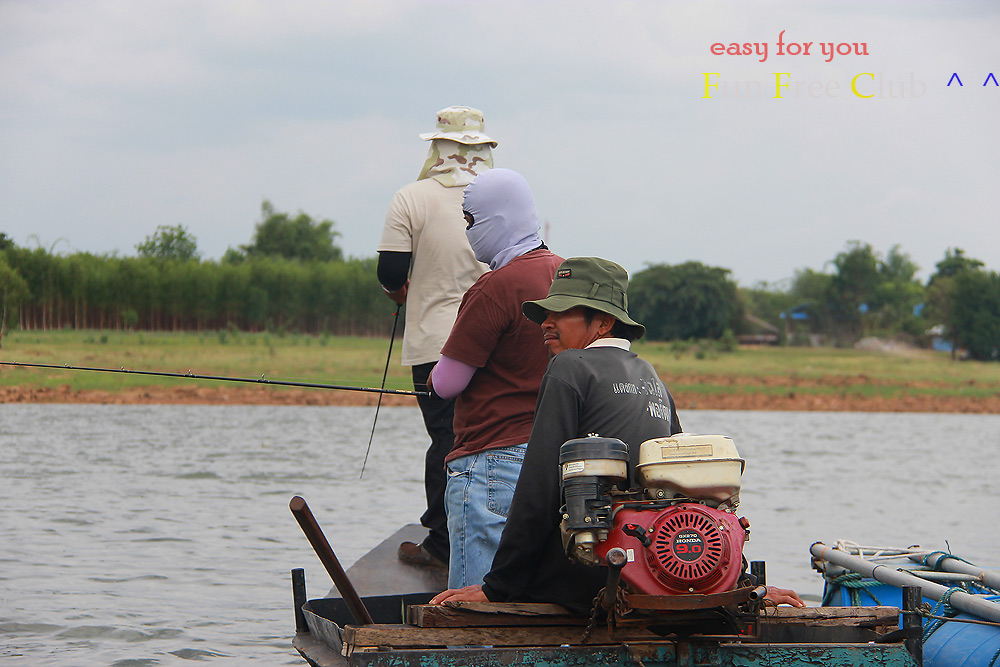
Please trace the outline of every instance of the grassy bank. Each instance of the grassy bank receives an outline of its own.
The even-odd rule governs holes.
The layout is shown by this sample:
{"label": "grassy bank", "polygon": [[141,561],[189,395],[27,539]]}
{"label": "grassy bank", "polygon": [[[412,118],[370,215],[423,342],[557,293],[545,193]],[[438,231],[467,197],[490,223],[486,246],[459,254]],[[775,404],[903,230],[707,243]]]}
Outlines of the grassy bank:
{"label": "grassy bank", "polygon": [[[637,343],[636,350],[657,368],[682,408],[945,411],[950,412],[1000,412],[1000,363],[952,362],[947,354],[918,350],[868,351],[821,348],[742,348],[730,353],[702,353],[667,343]],[[200,334],[99,331],[57,331],[49,332],[15,332],[4,337],[0,360],[219,375],[378,387],[385,364],[389,339],[217,332]],[[223,402],[214,394],[223,393],[227,402],[299,402],[330,404],[370,403],[373,395],[311,390],[307,393],[215,382],[78,371],[0,367],[0,387],[6,391],[1,400],[132,402],[128,396],[138,396],[146,402]],[[399,340],[395,341],[387,388],[410,389],[409,372],[399,364]]]}

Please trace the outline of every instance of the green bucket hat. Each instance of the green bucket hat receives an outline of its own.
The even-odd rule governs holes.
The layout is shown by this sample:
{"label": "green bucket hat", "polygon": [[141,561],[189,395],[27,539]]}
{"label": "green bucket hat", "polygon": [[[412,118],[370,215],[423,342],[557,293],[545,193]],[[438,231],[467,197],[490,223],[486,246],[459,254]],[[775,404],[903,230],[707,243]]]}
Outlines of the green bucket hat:
{"label": "green bucket hat", "polygon": [[564,260],[557,269],[553,282],[545,299],[523,302],[522,307],[523,315],[540,325],[546,319],[546,311],[563,312],[577,306],[584,306],[611,315],[624,324],[637,330],[637,338],[644,334],[646,328],[629,317],[627,310],[627,300],[628,274],[620,265],[605,259],[593,257],[575,257]]}

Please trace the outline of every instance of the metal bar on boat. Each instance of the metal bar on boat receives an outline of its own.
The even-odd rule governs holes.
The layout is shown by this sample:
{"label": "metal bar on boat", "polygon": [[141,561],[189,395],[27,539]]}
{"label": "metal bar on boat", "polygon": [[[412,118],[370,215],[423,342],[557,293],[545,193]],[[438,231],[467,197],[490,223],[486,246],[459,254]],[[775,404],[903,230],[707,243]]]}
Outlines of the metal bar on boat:
{"label": "metal bar on boat", "polygon": [[902,586],[902,611],[907,612],[904,616],[902,622],[904,631],[908,630],[911,634],[904,641],[907,649],[913,657],[917,665],[923,665],[922,619],[916,613],[922,602],[921,590],[915,586]]}
{"label": "metal bar on boat", "polygon": [[991,588],[1000,590],[1000,571],[984,569],[940,551],[928,554],[920,555],[915,554],[909,556],[911,560],[928,565],[934,569],[948,572],[965,574],[974,576],[983,583]]}
{"label": "metal bar on boat", "polygon": [[[836,564],[869,578],[898,587],[909,586],[919,586],[923,596],[938,601],[951,589],[945,586],[924,580],[908,572],[881,565],[871,563],[861,558],[830,547],[819,541],[810,546],[810,552],[815,558]],[[952,607],[988,620],[1000,622],[1000,606],[994,603],[962,591],[952,591],[949,601]]]}
{"label": "metal bar on boat", "polygon": [[304,569],[300,568],[294,568],[291,572],[294,614],[296,628],[296,632],[307,632],[309,629],[302,608],[307,600]]}
{"label": "metal bar on boat", "polygon": [[614,547],[607,552],[606,559],[606,563],[608,566],[607,578],[601,603],[603,608],[608,611],[614,608],[616,604],[619,584],[622,570],[628,561],[626,551],[619,547]]}

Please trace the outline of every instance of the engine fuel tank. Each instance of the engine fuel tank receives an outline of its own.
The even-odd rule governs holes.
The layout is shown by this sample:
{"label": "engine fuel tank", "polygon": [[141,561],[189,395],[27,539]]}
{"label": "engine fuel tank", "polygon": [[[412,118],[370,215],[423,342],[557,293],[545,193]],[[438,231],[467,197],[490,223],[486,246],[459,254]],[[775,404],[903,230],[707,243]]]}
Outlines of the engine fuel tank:
{"label": "engine fuel tank", "polygon": [[650,498],[670,498],[678,496],[694,499],[711,501],[716,504],[726,503],[731,507],[738,506],[742,472],[746,462],[740,457],[732,439],[721,435],[701,435],[681,433],[672,436],[648,440],[640,445],[638,472],[638,478]]}

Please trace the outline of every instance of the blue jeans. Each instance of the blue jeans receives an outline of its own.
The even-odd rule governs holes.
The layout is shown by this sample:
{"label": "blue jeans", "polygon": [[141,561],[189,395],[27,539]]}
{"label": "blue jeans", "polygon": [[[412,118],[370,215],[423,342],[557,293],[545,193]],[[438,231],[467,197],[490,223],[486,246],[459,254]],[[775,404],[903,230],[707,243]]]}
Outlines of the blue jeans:
{"label": "blue jeans", "polygon": [[447,465],[448,478],[445,497],[450,545],[449,574],[448,588],[458,588],[474,584],[481,584],[486,573],[490,570],[507,517],[527,444],[506,447],[487,450],[452,460]]}

